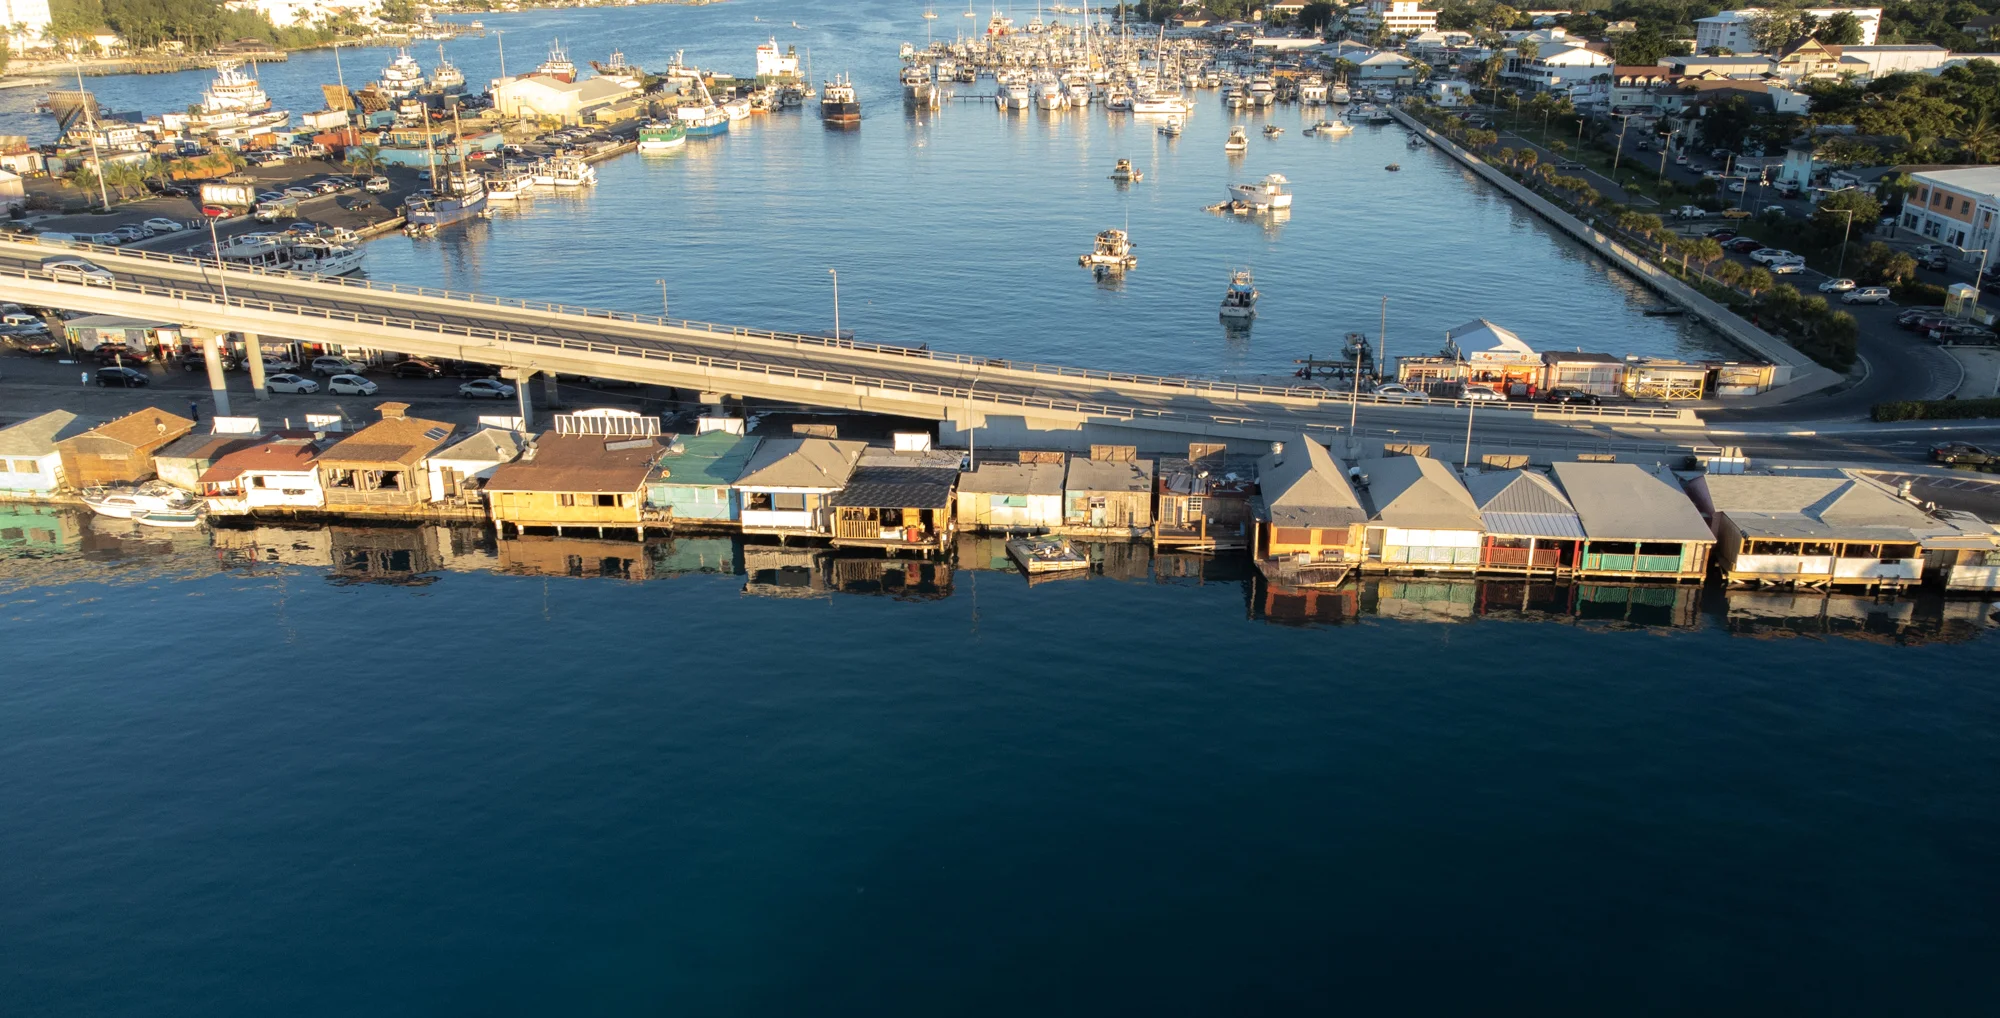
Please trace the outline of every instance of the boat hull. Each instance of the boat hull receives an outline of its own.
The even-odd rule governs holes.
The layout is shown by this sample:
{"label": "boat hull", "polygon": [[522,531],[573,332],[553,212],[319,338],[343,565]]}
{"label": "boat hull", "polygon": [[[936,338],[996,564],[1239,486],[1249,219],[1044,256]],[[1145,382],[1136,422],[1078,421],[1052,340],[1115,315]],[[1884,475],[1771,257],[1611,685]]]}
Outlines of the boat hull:
{"label": "boat hull", "polygon": [[685,137],[710,137],[726,134],[729,129],[730,122],[726,114],[719,116],[696,121],[685,122]]}
{"label": "boat hull", "polygon": [[822,119],[827,123],[845,126],[858,124],[861,119],[861,108],[859,102],[822,102],[821,107]]}
{"label": "boat hull", "polygon": [[444,227],[475,217],[486,208],[488,196],[483,192],[468,199],[446,198],[436,200],[425,206],[409,208],[406,213],[406,220],[410,225]]}

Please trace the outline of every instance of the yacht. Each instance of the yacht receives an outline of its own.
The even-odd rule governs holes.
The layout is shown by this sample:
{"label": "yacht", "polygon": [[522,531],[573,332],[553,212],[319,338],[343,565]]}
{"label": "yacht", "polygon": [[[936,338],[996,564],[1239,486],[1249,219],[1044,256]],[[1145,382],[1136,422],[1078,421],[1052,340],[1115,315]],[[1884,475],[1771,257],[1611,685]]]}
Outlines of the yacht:
{"label": "yacht", "polygon": [[1275,101],[1275,82],[1267,75],[1258,74],[1251,78],[1247,88],[1249,104],[1261,107],[1272,106]]}
{"label": "yacht", "polygon": [[1246,130],[1240,125],[1233,126],[1224,147],[1224,152],[1233,154],[1245,152],[1248,144]]}
{"label": "yacht", "polygon": [[250,114],[268,111],[272,104],[266,93],[262,90],[257,79],[241,72],[240,64],[234,61],[225,60],[218,63],[216,78],[204,95],[200,110],[203,114],[222,114],[227,113]]}
{"label": "yacht", "polygon": [[1320,78],[1315,76],[1308,78],[1302,82],[1299,89],[1301,102],[1306,105],[1320,105],[1326,103],[1328,98],[1328,89],[1326,83]]}
{"label": "yacht", "polygon": [[1352,97],[1347,87],[1343,84],[1336,83],[1329,88],[1328,95],[1329,101],[1335,104],[1346,104],[1350,102]]}
{"label": "yacht", "polygon": [[1032,103],[1032,96],[1028,83],[1017,76],[1003,75],[998,82],[998,89],[996,93],[996,101],[1000,109],[1007,110],[1027,109]]}
{"label": "yacht", "polygon": [[1110,175],[1111,179],[1124,183],[1137,182],[1143,179],[1143,172],[1133,167],[1130,158],[1119,158],[1116,163]]}
{"label": "yacht", "polygon": [[1121,86],[1112,86],[1107,91],[1105,103],[1105,108],[1111,112],[1132,112],[1134,107],[1134,100],[1130,91]]}
{"label": "yacht", "polygon": [[663,151],[683,145],[686,138],[686,128],[679,120],[669,121],[651,120],[642,125],[638,133],[637,148],[639,152],[650,152]]}
{"label": "yacht", "polygon": [[1092,84],[1088,74],[1078,71],[1073,71],[1062,78],[1068,95],[1071,107],[1080,108],[1087,106],[1091,98]]}
{"label": "yacht", "polygon": [[297,237],[273,234],[247,234],[227,239],[220,245],[219,256],[225,264],[235,267],[327,277],[348,275],[362,268],[363,252],[358,245],[339,243],[319,237]]}
{"label": "yacht", "polygon": [[1080,256],[1080,264],[1088,268],[1118,271],[1136,266],[1136,258],[1132,253],[1132,246],[1125,231],[1120,229],[1108,229],[1096,235],[1092,252]]}
{"label": "yacht", "polygon": [[1034,100],[1037,107],[1046,111],[1064,110],[1068,105],[1068,95],[1062,84],[1050,74],[1037,81],[1034,87]]}
{"label": "yacht", "polygon": [[1136,114],[1161,114],[1183,116],[1191,113],[1192,107],[1186,99],[1177,93],[1156,91],[1148,89],[1140,92],[1132,101],[1132,111]]}
{"label": "yacht", "polygon": [[1256,183],[1228,185],[1231,200],[1241,202],[1256,210],[1283,210],[1291,208],[1293,197],[1288,187],[1289,181],[1281,174],[1272,173]]}
{"label": "yacht", "polygon": [[119,519],[132,519],[140,513],[160,512],[165,513],[190,512],[202,504],[193,494],[156,480],[135,486],[103,487],[90,488],[80,494],[85,505],[99,515]]}
{"label": "yacht", "polygon": [[1247,103],[1246,94],[1241,86],[1233,83],[1223,87],[1223,104],[1230,109],[1242,109]]}
{"label": "yacht", "polygon": [[1316,124],[1306,129],[1304,133],[1309,135],[1328,136],[1335,136],[1350,133],[1354,130],[1352,125],[1344,121],[1322,120]]}
{"label": "yacht", "polygon": [[445,57],[442,44],[439,44],[439,63],[430,75],[429,83],[430,90],[437,93],[449,95],[464,93],[466,80],[462,71],[453,64]]}
{"label": "yacht", "polygon": [[1227,318],[1248,318],[1256,316],[1255,307],[1259,294],[1255,288],[1251,273],[1247,271],[1238,271],[1233,274],[1232,280],[1222,298],[1220,306],[1220,316]]}
{"label": "yacht", "polygon": [[850,79],[843,75],[824,83],[820,103],[823,122],[833,125],[846,126],[858,125],[861,118],[861,107],[855,90]]}
{"label": "yacht", "polygon": [[398,54],[384,70],[377,84],[377,90],[394,100],[421,91],[425,77],[419,64],[410,56],[407,47],[400,47]]}
{"label": "yacht", "polygon": [[576,80],[577,70],[575,65],[567,56],[558,39],[552,42],[547,59],[535,68],[534,74],[552,77],[566,83],[572,83]]}

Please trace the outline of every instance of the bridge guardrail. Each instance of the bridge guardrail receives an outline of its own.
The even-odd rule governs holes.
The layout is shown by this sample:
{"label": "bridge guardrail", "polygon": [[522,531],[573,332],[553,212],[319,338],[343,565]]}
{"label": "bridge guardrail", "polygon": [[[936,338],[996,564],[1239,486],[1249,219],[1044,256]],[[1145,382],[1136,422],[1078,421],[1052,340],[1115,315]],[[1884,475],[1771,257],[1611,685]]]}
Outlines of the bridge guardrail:
{"label": "bridge guardrail", "polygon": [[[230,266],[227,272],[333,285],[349,288],[586,318],[806,345],[827,349],[918,359],[976,369],[989,367],[1064,378],[1181,389],[1210,398],[1282,398],[1346,405],[1352,402],[1376,406],[1409,407],[1411,402],[1367,393],[1342,393],[1320,386],[1279,387],[1111,371],[936,351],[929,349],[645,315],[628,312],[383,281],[307,275],[255,267]],[[1559,417],[1680,421],[1683,411],[1670,408],[1638,407],[1593,407],[1585,409],[1553,404],[1484,401],[1477,410]],[[219,271],[213,261],[182,255],[71,242],[61,248],[182,265],[204,271]],[[1435,397],[1423,405],[1466,409],[1471,401]]]}

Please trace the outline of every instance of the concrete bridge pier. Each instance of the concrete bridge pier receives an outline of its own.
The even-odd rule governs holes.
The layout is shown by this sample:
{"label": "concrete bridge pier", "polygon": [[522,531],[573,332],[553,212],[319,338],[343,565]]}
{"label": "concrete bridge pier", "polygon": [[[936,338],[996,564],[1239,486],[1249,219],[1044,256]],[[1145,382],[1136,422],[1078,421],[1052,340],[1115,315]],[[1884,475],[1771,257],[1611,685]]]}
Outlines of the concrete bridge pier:
{"label": "concrete bridge pier", "polygon": [[501,377],[511,382],[516,390],[518,412],[521,419],[521,427],[524,432],[532,432],[534,424],[532,400],[530,396],[529,387],[536,372],[533,368],[507,368],[501,370]]}
{"label": "concrete bridge pier", "polygon": [[242,332],[246,361],[255,400],[266,401],[271,397],[267,387],[264,361],[262,357],[260,339],[256,333]]}
{"label": "concrete bridge pier", "polygon": [[227,416],[232,414],[222,364],[221,355],[224,333],[209,329],[203,345],[203,354],[216,416]]}
{"label": "concrete bridge pier", "polygon": [[544,384],[544,406],[552,411],[561,405],[557,374],[550,372],[544,372],[542,376]]}

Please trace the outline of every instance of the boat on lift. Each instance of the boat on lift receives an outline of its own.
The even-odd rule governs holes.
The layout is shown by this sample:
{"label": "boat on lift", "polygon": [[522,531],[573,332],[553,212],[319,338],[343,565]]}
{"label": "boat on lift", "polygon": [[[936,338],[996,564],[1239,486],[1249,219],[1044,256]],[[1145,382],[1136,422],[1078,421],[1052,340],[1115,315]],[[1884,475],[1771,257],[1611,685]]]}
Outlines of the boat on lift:
{"label": "boat on lift", "polygon": [[1229,194],[1232,201],[1240,202],[1257,211],[1272,210],[1285,210],[1291,208],[1293,197],[1289,189],[1289,181],[1281,174],[1271,173],[1258,182],[1228,185]]}
{"label": "boat on lift", "polygon": [[1254,317],[1256,313],[1255,306],[1259,296],[1249,271],[1238,271],[1233,274],[1232,279],[1222,298],[1219,312],[1222,317],[1243,319]]}
{"label": "boat on lift", "polygon": [[1096,235],[1092,251],[1079,257],[1079,264],[1087,268],[1115,272],[1136,267],[1136,257],[1132,252],[1132,246],[1126,232],[1121,229],[1108,229]]}
{"label": "boat on lift", "polygon": [[1247,134],[1243,126],[1237,125],[1232,127],[1224,146],[1224,153],[1239,154],[1247,150],[1248,143]]}
{"label": "boat on lift", "polygon": [[1111,179],[1123,183],[1137,182],[1143,180],[1143,172],[1133,167],[1130,158],[1119,158],[1116,163],[1110,175]]}

